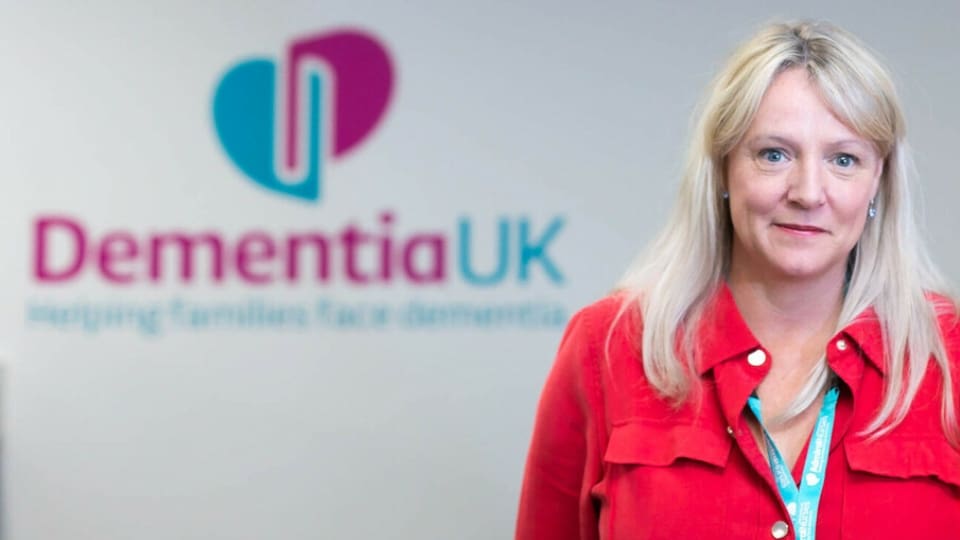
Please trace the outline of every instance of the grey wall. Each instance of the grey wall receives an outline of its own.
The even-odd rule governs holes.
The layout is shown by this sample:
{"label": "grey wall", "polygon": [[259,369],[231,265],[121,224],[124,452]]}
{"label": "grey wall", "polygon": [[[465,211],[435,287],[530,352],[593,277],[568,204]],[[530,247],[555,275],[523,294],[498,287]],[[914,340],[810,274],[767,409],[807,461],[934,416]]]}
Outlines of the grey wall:
{"label": "grey wall", "polygon": [[[858,34],[888,60],[901,83],[925,206],[926,235],[947,275],[960,277],[960,254],[954,249],[960,193],[955,171],[960,113],[954,57],[960,43],[960,5],[953,3],[810,2],[773,7],[767,2],[410,2],[253,0],[244,2],[6,2],[0,19],[0,166],[0,281],[0,345],[6,361],[3,408],[3,536],[12,540],[81,539],[308,539],[323,538],[484,539],[509,537],[536,400],[563,324],[361,329],[345,330],[319,324],[303,329],[177,329],[151,336],[128,327],[92,331],[28,321],[28,308],[39,303],[56,306],[167,305],[176,299],[206,305],[247,301],[377,303],[399,310],[410,302],[486,306],[533,301],[569,312],[603,294],[662,222],[673,197],[692,107],[725,54],[761,22],[782,16],[827,18]],[[229,236],[251,230],[334,229],[355,221],[372,228],[384,208],[397,213],[397,231],[440,230],[452,235],[464,215],[485,231],[478,244],[491,253],[496,218],[528,218],[538,231],[559,215],[566,223],[549,250],[566,278],[555,284],[537,268],[530,281],[479,287],[455,280],[428,289],[400,282],[362,288],[342,282],[252,287],[236,281],[112,286],[92,275],[60,285],[40,284],[31,276],[32,224],[43,213],[69,214],[97,233],[118,229],[146,236],[151,230],[218,230]],[[221,150],[210,122],[211,91],[228,66],[250,55],[277,57],[291,38],[343,26],[363,26],[389,47],[399,76],[391,107],[377,131],[348,159],[330,165],[322,203],[297,204],[247,183]]]}

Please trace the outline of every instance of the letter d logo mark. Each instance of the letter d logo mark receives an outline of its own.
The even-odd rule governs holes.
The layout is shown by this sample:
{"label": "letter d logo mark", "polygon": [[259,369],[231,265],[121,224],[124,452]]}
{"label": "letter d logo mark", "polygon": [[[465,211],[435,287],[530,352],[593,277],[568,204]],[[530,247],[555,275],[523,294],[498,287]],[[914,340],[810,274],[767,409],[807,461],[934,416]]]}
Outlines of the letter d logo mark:
{"label": "letter d logo mark", "polygon": [[293,41],[288,48],[284,64],[280,68],[270,59],[252,59],[233,66],[220,80],[213,99],[213,121],[221,144],[235,165],[252,181],[272,191],[304,200],[315,201],[321,198],[324,160],[341,158],[368,136],[385,113],[392,92],[393,72],[389,57],[384,47],[370,35],[352,29],[311,36]]}

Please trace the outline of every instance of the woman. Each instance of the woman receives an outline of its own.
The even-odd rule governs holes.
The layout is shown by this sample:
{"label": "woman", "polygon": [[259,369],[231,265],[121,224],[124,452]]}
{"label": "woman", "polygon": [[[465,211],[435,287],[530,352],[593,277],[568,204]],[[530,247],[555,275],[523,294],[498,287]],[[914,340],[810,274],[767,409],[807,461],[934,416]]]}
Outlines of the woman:
{"label": "woman", "polygon": [[540,403],[521,496],[516,538],[522,540],[730,538],[871,539],[938,538],[960,532],[960,427],[957,422],[960,337],[955,307],[916,234],[908,183],[909,161],[902,114],[889,74],[866,48],[844,31],[823,23],[769,25],[741,47],[712,84],[694,138],[678,202],[669,224],[612,296],[580,311],[569,323]]}

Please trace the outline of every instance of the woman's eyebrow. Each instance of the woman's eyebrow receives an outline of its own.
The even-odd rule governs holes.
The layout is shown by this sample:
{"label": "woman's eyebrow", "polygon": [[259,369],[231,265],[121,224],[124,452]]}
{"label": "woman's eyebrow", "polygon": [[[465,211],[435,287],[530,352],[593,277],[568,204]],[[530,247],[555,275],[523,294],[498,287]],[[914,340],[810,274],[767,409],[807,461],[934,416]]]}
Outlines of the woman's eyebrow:
{"label": "woman's eyebrow", "polygon": [[791,147],[796,147],[800,146],[798,143],[786,136],[777,134],[761,133],[749,138],[748,143],[769,142]]}
{"label": "woman's eyebrow", "polygon": [[[785,135],[769,133],[761,133],[747,139],[748,144],[755,144],[759,142],[769,142],[795,148],[803,146],[794,140]],[[872,148],[872,144],[862,139],[852,138],[843,138],[837,140],[828,142],[824,146],[830,148],[849,146],[856,146],[864,150]]]}
{"label": "woman's eyebrow", "polygon": [[860,139],[847,138],[845,139],[840,139],[827,144],[828,147],[857,146],[864,150],[872,148],[872,144],[864,140]]}

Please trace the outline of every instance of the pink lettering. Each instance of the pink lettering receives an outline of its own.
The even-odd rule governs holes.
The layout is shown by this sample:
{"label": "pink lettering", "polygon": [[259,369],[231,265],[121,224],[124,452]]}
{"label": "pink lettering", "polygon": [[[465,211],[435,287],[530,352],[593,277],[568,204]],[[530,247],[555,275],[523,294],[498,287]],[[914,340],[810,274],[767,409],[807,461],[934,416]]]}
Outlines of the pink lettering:
{"label": "pink lettering", "polygon": [[329,242],[325,236],[318,234],[298,234],[287,237],[286,267],[286,274],[288,281],[293,282],[297,281],[299,277],[299,266],[301,247],[305,244],[316,247],[316,279],[324,283],[330,278],[329,263]]}
{"label": "pink lettering", "polygon": [[[135,278],[135,273],[128,264],[137,262],[138,248],[136,240],[131,234],[124,232],[115,232],[105,235],[100,244],[98,262],[101,273],[109,281],[124,284],[133,282]],[[124,264],[126,268],[117,267]]]}
{"label": "pink lettering", "polygon": [[361,244],[369,240],[369,236],[360,231],[355,226],[351,225],[344,230],[340,237],[345,250],[345,267],[347,278],[351,281],[362,284],[369,282],[370,278],[359,271],[357,260],[358,255],[357,250]]}
{"label": "pink lettering", "polygon": [[194,259],[193,254],[197,246],[203,244],[209,247],[211,272],[214,281],[219,282],[223,280],[224,274],[223,242],[217,233],[206,233],[194,235],[178,232],[165,234],[158,234],[150,237],[149,273],[152,280],[159,281],[162,276],[163,260],[162,253],[163,247],[172,245],[176,250],[179,256],[181,281],[187,282],[192,281],[194,270]]}
{"label": "pink lettering", "polygon": [[394,215],[390,212],[384,212],[381,216],[382,233],[379,240],[380,246],[380,258],[381,264],[380,273],[380,277],[384,282],[388,282],[392,276],[392,263],[391,265],[393,246],[391,226],[394,220]]}
{"label": "pink lettering", "polygon": [[[70,280],[79,273],[84,261],[86,241],[85,231],[80,223],[65,217],[44,217],[36,220],[34,231],[34,277],[40,282],[56,282]],[[51,267],[50,257],[51,241],[48,235],[54,232],[56,227],[72,241],[71,261],[62,268],[55,269]]]}
{"label": "pink lettering", "polygon": [[194,232],[179,230],[139,233],[130,230],[114,229],[95,234],[87,230],[76,218],[60,215],[45,215],[35,219],[33,230],[33,276],[40,283],[64,282],[79,279],[86,270],[104,282],[117,285],[174,281],[189,283],[200,281],[218,284],[231,279],[252,285],[269,285],[281,280],[290,283],[309,282],[326,285],[337,280],[355,285],[388,284],[395,279],[422,286],[441,283],[446,279],[447,238],[441,233],[427,231],[400,238],[394,234],[395,214],[385,210],[378,217],[372,230],[351,223],[334,232],[306,231],[285,234],[261,230],[246,231],[235,237],[229,237],[218,231]]}
{"label": "pink lettering", "polygon": [[238,242],[236,254],[237,273],[246,281],[257,284],[264,284],[269,283],[274,279],[269,269],[257,269],[253,267],[258,263],[267,263],[272,261],[276,254],[276,247],[272,238],[265,232],[251,232],[242,236]]}
{"label": "pink lettering", "polygon": [[[403,249],[403,261],[405,273],[410,280],[416,283],[438,283],[443,281],[444,277],[445,245],[445,238],[438,235],[419,235],[411,238]],[[425,253],[429,261],[426,271],[416,268],[416,254],[418,250]]]}

